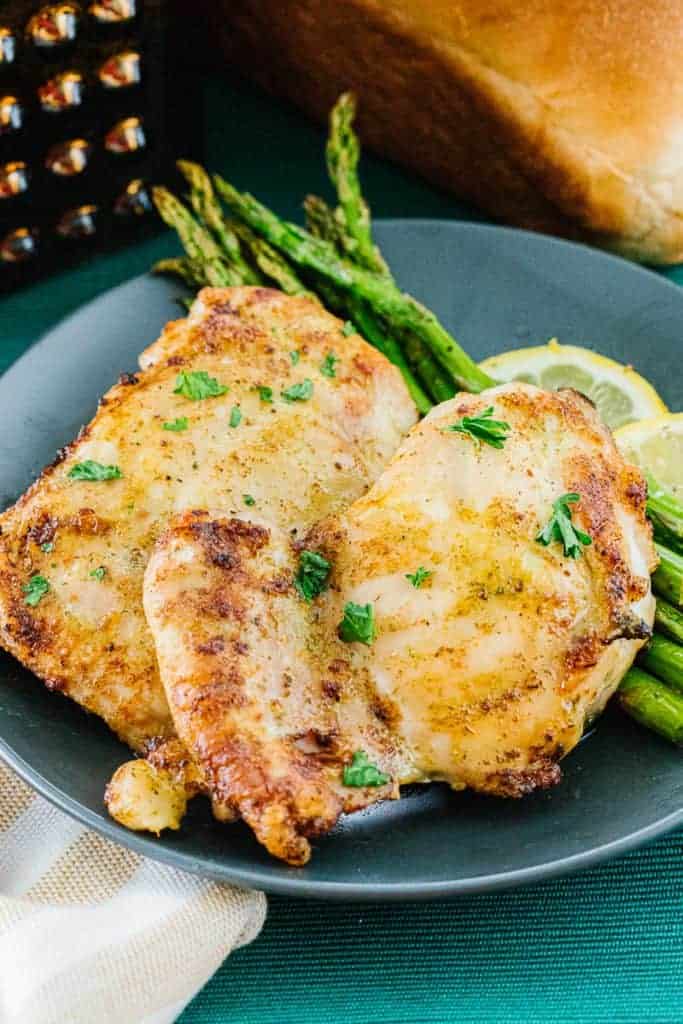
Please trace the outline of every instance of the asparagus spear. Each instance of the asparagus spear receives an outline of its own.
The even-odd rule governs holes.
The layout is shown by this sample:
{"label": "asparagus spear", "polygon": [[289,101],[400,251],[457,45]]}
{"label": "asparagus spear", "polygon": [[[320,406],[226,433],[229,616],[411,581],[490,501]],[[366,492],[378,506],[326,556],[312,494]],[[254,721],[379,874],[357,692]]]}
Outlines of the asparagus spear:
{"label": "asparagus spear", "polygon": [[619,694],[621,705],[629,715],[646,727],[660,734],[675,744],[683,745],[683,697],[641,669],[633,666],[620,683]]}
{"label": "asparagus spear", "polygon": [[318,297],[308,289],[285,258],[276,250],[251,230],[247,225],[241,223],[235,225],[234,231],[244,243],[262,274],[269,278],[281,288],[287,295],[303,295],[318,301]]}
{"label": "asparagus spear", "polygon": [[648,486],[648,493],[647,512],[653,523],[656,539],[677,552],[683,552],[683,505],[655,479],[650,473],[646,474]]}
{"label": "asparagus spear", "polygon": [[650,641],[641,651],[638,656],[638,663],[649,672],[683,694],[683,647],[671,640],[659,635],[655,634]]}
{"label": "asparagus spear", "polygon": [[298,265],[314,271],[340,289],[366,301],[386,322],[392,332],[413,331],[429,348],[462,389],[477,393],[495,382],[478,367],[445,330],[431,311],[400,291],[392,281],[384,276],[369,272],[338,257],[330,243],[315,237],[296,225],[281,220],[252,196],[240,193],[219,176],[215,180],[218,191],[236,215]]}
{"label": "asparagus spear", "polygon": [[228,287],[242,284],[242,276],[238,270],[230,266],[223,260],[219,249],[210,233],[199,224],[183,204],[164,187],[158,186],[153,189],[153,199],[162,218],[168,225],[176,230],[188,256],[191,261],[204,267],[206,283],[218,287]]}
{"label": "asparagus spear", "polygon": [[432,357],[430,352],[418,337],[410,332],[407,332],[403,339],[405,352],[409,363],[415,370],[437,404],[453,397],[457,390],[450,379]]}
{"label": "asparagus spear", "polygon": [[185,160],[177,160],[177,166],[190,186],[190,203],[197,217],[216,238],[228,261],[233,267],[241,272],[243,285],[256,285],[262,283],[262,278],[243,258],[238,237],[225,219],[219,202],[215,194],[210,177],[201,165]]}
{"label": "asparagus spear", "polygon": [[170,274],[179,277],[191,287],[202,287],[205,282],[203,267],[193,262],[188,258],[170,258],[157,261],[152,268],[152,272],[158,274]]}
{"label": "asparagus spear", "polygon": [[337,191],[340,210],[346,228],[345,235],[348,254],[359,266],[381,274],[387,273],[388,269],[371,236],[369,208],[362,195],[357,170],[360,153],[360,144],[353,128],[356,104],[354,96],[348,92],[341,95],[332,109],[329,121],[329,136],[326,149],[328,171]]}
{"label": "asparagus spear", "polygon": [[659,565],[652,576],[652,584],[655,591],[664,598],[673,604],[680,606],[683,602],[683,557],[657,542],[655,545],[660,561]]}
{"label": "asparagus spear", "polygon": [[371,310],[362,302],[351,300],[347,306],[351,319],[358,329],[358,333],[380,351],[401,370],[408,390],[421,415],[426,414],[432,407],[433,403],[417,381],[400,347],[394,338],[384,332]]}
{"label": "asparagus spear", "polygon": [[[340,99],[332,112],[330,120],[330,136],[327,147],[328,163],[331,178],[337,189],[340,205],[335,212],[319,197],[309,195],[304,202],[307,224],[312,234],[333,244],[340,253],[346,252],[352,261],[385,276],[393,282],[393,275],[372,238],[369,208],[363,199],[357,174],[357,167],[360,151],[358,140],[352,128],[352,122],[355,111],[355,102],[351,94],[345,94]],[[433,358],[430,351],[414,333],[408,332],[402,340],[405,357],[434,401],[438,403],[452,397],[456,389]]]}
{"label": "asparagus spear", "polygon": [[307,195],[303,204],[307,229],[312,235],[327,241],[336,247],[340,255],[347,251],[348,240],[344,238],[344,232],[334,212],[322,198],[314,195]]}
{"label": "asparagus spear", "polygon": [[683,612],[662,599],[658,598],[656,602],[655,625],[660,631],[682,644],[683,644]]}

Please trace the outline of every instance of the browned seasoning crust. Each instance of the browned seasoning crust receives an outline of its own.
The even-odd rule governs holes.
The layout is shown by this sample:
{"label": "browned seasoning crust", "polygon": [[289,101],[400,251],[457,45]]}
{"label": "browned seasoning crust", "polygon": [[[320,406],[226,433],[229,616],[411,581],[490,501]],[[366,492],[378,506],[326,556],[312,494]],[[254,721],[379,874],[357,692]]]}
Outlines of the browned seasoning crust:
{"label": "browned seasoning crust", "polygon": [[[368,738],[345,734],[337,706],[341,689],[330,692],[325,680],[305,671],[296,636],[304,629],[307,612],[291,586],[286,591],[271,586],[281,557],[289,555],[289,541],[282,550],[263,525],[237,518],[226,519],[190,511],[176,518],[159,540],[146,574],[146,613],[155,633],[162,676],[179,734],[202,769],[219,816],[240,814],[271,853],[293,864],[305,864],[310,854],[309,839],[329,831],[343,810],[353,810],[398,792],[396,784],[360,791],[341,786],[341,772],[359,743],[370,739],[387,751],[394,747],[393,737],[379,717],[369,714]],[[358,684],[342,666],[333,666],[339,678],[356,693]]]}

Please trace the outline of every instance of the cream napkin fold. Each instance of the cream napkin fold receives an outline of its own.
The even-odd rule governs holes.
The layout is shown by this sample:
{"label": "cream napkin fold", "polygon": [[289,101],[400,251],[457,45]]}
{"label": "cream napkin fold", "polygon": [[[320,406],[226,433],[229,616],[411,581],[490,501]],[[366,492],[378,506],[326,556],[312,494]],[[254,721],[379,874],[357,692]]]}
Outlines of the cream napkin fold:
{"label": "cream napkin fold", "polygon": [[209,882],[153,862],[116,845],[79,825],[34,793],[10,770],[0,763],[0,1024],[171,1024],[231,951],[255,939],[265,919],[266,903],[264,894]]}

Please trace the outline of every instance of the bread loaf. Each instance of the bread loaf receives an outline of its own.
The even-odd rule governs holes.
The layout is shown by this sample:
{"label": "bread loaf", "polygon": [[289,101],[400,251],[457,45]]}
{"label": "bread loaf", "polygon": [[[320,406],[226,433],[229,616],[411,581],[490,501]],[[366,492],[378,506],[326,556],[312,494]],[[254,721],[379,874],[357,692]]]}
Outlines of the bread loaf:
{"label": "bread loaf", "polygon": [[213,6],[215,32],[228,59],[272,91],[290,98],[316,117],[324,117],[341,90],[354,89],[360,100],[359,130],[364,141],[375,150],[422,173],[429,180],[475,202],[497,218],[527,228],[588,240],[641,261],[664,264],[683,260],[683,4],[678,0],[321,0],[221,0]]}

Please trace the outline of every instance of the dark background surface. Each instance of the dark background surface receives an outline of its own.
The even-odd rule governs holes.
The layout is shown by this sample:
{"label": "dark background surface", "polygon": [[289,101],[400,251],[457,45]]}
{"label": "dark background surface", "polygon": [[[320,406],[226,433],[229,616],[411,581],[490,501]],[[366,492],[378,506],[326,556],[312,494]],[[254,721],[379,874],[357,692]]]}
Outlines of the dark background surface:
{"label": "dark background surface", "polygon": [[[680,1024],[683,1001],[683,941],[681,921],[683,906],[683,835],[679,832],[645,849],[587,873],[514,892],[417,906],[337,905],[272,898],[264,932],[255,943],[234,955],[182,1015],[182,1024],[318,1022],[338,1021],[412,1024],[441,1021],[544,1024],[550,1021]],[[322,155],[323,131],[304,122],[298,113],[254,93],[250,88],[213,77],[206,90],[208,160],[213,168],[259,195],[288,217],[298,215],[296,199],[304,189],[327,193]],[[1,366],[5,367],[55,321],[97,294],[145,270],[154,259],[177,251],[172,237],[164,235],[131,249],[97,259],[77,271],[50,280],[0,301]],[[377,160],[366,160],[363,179],[376,216],[441,216],[477,218],[455,202]],[[683,270],[673,270],[667,276],[683,284]]]}

